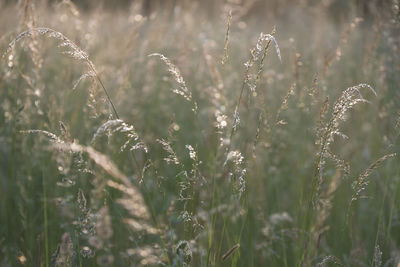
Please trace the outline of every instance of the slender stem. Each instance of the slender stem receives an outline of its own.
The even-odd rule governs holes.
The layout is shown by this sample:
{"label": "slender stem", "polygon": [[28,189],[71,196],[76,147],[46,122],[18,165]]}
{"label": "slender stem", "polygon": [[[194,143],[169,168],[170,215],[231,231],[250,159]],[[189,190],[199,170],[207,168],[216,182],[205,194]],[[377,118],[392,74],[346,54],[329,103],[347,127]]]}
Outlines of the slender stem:
{"label": "slender stem", "polygon": [[[49,259],[48,236],[48,225],[47,206],[47,198],[46,191],[45,178],[45,174],[42,169],[42,183],[43,203],[43,210],[44,224],[44,228],[45,248],[45,261],[46,267],[49,267]],[[44,167],[44,161],[41,163],[43,164],[42,167]]]}
{"label": "slender stem", "polygon": [[119,115],[108,93],[108,92],[105,87],[99,76],[94,68],[90,62],[88,62],[88,64],[90,68],[94,73],[105,94],[106,94],[107,99],[111,105],[112,109],[114,114],[117,119],[120,119]]}

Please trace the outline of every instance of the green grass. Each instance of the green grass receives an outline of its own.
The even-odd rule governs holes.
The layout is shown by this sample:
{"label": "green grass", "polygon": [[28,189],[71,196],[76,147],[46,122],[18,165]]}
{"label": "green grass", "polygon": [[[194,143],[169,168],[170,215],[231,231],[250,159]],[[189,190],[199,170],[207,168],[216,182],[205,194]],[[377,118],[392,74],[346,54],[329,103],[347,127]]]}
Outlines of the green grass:
{"label": "green grass", "polygon": [[367,12],[354,3],[337,19],[341,1],[333,1],[331,6],[323,3],[292,4],[276,2],[266,18],[260,14],[262,5],[246,9],[243,5],[230,3],[231,14],[221,7],[218,16],[210,16],[203,4],[188,2],[172,12],[159,8],[148,18],[140,15],[142,5],[134,2],[126,11],[97,8],[81,10],[68,0],[54,5],[22,0],[18,5],[0,3],[0,52],[5,55],[0,59],[0,266],[368,266],[397,266],[400,262],[400,171],[399,167],[400,96],[398,91],[400,58],[398,54],[400,22],[395,2],[380,5],[373,1]]}

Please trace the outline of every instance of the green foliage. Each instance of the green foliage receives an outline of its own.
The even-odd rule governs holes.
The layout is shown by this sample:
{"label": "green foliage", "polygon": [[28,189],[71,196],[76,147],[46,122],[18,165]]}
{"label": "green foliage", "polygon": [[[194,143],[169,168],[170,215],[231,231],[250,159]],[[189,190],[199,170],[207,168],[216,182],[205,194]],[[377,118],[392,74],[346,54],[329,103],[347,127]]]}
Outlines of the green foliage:
{"label": "green foliage", "polygon": [[89,9],[82,13],[70,0],[51,5],[21,0],[18,5],[0,5],[0,49],[3,56],[0,61],[0,266],[215,266],[397,266],[400,262],[400,196],[399,147],[400,126],[399,64],[400,24],[397,1],[366,12],[355,4],[345,12],[343,18],[332,21],[329,8],[338,8],[337,2],[323,1],[312,4],[283,4],[278,14],[265,19],[249,11],[258,6],[251,1],[229,1],[219,15],[211,17],[194,2],[179,3],[172,9],[157,9],[148,18],[141,15],[144,6],[137,0],[126,10]]}

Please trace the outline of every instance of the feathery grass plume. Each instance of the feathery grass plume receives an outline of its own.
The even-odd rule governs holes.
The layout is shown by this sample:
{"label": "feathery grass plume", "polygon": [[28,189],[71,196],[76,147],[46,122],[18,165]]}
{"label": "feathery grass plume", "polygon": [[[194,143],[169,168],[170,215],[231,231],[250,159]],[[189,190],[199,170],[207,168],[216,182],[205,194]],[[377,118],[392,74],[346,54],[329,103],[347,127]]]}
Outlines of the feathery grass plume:
{"label": "feathery grass plume", "polygon": [[[135,1],[123,11],[88,7],[80,18],[73,16],[80,11],[67,8],[75,0],[61,0],[49,6],[45,0],[20,0],[19,3],[36,3],[36,25],[48,25],[64,34],[89,55],[105,82],[109,86],[122,122],[116,119],[95,74],[83,60],[74,60],[57,52],[72,50],[67,47],[56,47],[63,42],[37,33],[18,42],[0,66],[0,267],[15,264],[46,265],[65,231],[70,233],[75,255],[71,264],[66,263],[59,248],[54,258],[59,260],[58,266],[183,266],[175,250],[179,240],[188,240],[192,253],[191,266],[247,265],[264,266],[322,265],[336,266],[333,255],[338,256],[344,265],[374,265],[374,239],[382,254],[382,265],[398,264],[399,256],[394,245],[398,215],[396,204],[400,188],[397,177],[387,180],[386,194],[372,196],[377,200],[367,207],[354,202],[351,209],[354,225],[341,226],[353,193],[352,187],[346,188],[376,159],[397,149],[399,129],[393,129],[400,107],[396,91],[399,42],[398,0],[380,6],[377,0],[369,2],[367,13],[361,9],[366,5],[335,0],[291,5],[288,1],[272,0],[269,10],[264,8],[266,1],[250,0],[206,1]],[[325,163],[316,210],[310,203],[312,181],[318,173],[318,155],[336,100],[343,91],[330,90],[334,87],[347,89],[343,84],[364,76],[381,89],[377,107],[356,105],[357,111],[346,112],[349,123],[339,122],[339,130],[323,155]],[[255,47],[259,32],[251,45],[251,33],[260,27],[258,16],[266,13],[264,25],[279,24],[294,36],[298,50],[290,53],[289,61],[279,67],[272,39],[262,42],[258,56],[249,70],[240,105],[235,109],[245,73],[244,63],[252,56],[245,49]],[[161,51],[166,56],[177,53],[191,58],[176,64],[199,108],[197,114],[167,102],[170,98],[191,109],[191,103],[172,92],[171,88],[181,89],[161,59],[147,56],[150,51]],[[0,39],[1,55],[18,32],[10,29],[21,21],[12,1],[0,1],[0,31],[6,33]],[[365,14],[366,26],[355,29],[347,38],[352,45],[344,44],[339,63],[335,59],[324,77],[324,49],[334,54],[350,15]],[[132,185],[110,175],[112,168],[98,165],[85,149],[58,149],[56,145],[67,146],[72,142],[91,147],[108,157]],[[82,214],[76,202],[79,187],[85,194],[86,208],[91,210],[96,231],[94,236],[80,235],[76,223]],[[35,38],[38,42],[36,48],[44,61],[37,81],[31,46]],[[149,153],[137,149],[132,152],[139,159],[137,167],[129,160],[130,150],[146,136]],[[396,157],[393,162],[388,160],[377,171],[386,178],[397,172]],[[378,16],[381,20],[381,38],[370,55],[375,32],[371,30]],[[297,85],[277,119],[288,126],[276,124],[276,115],[293,81]],[[353,169],[361,170],[350,180],[342,180],[349,169],[346,161],[350,155]],[[154,77],[161,72],[168,77],[167,91],[159,95],[160,77]],[[171,156],[156,138],[164,138],[173,152],[169,164],[162,159]],[[289,41],[281,44],[279,36],[268,31],[277,41],[282,54],[290,49]],[[373,173],[366,179],[371,182],[359,198],[372,193]],[[381,224],[385,222],[385,247],[380,241]],[[43,129],[56,135],[39,132],[18,132],[30,129]],[[143,17],[142,6],[150,5],[148,19]],[[350,10],[337,19],[335,15],[347,6]],[[95,252],[94,258],[87,259],[80,256],[80,250],[86,255]],[[169,117],[176,113],[176,119],[167,130]],[[365,99],[371,100],[373,95],[360,89]],[[229,136],[234,123],[236,132],[230,143]],[[377,223],[363,225],[365,216]],[[227,255],[238,241],[242,247]],[[55,186],[66,180],[71,188]],[[227,22],[230,8],[233,14],[229,28]],[[384,145],[393,150],[380,155]],[[362,167],[364,158],[374,159]],[[341,140],[344,131],[351,139]],[[358,138],[351,137],[359,126]],[[240,190],[245,192],[240,199],[236,196]],[[324,101],[327,95],[338,96]],[[276,16],[282,10],[285,18]],[[256,3],[250,10],[249,3]]]}
{"label": "feathery grass plume", "polygon": [[[55,155],[55,159],[57,166],[58,173],[61,175],[61,180],[56,183],[58,186],[65,187],[70,187],[75,185],[78,178],[82,175],[92,175],[94,174],[92,170],[88,165],[88,163],[83,157],[81,152],[75,152],[71,153],[58,153]],[[59,141],[52,141],[52,143],[57,144],[64,144],[70,142],[71,139],[69,130],[67,126],[61,121],[59,121],[60,127],[61,137],[62,138],[58,137]]]}
{"label": "feathery grass plume", "polygon": [[[275,47],[275,50],[280,61],[282,61],[280,50],[277,42],[273,34],[275,34],[275,27],[271,34],[260,33],[260,35],[256,44],[255,50],[254,48],[251,52],[251,53],[253,61],[254,62],[258,60],[260,55],[263,50],[263,43],[267,41],[272,41]],[[247,65],[245,64],[246,67],[250,67],[252,65]]]}
{"label": "feathery grass plume", "polygon": [[214,125],[216,128],[216,132],[219,137],[220,141],[220,146],[223,146],[223,140],[227,140],[221,136],[226,136],[226,129],[228,125],[227,117],[226,112],[226,107],[229,106],[229,101],[225,94],[227,90],[224,90],[224,82],[222,76],[217,67],[214,61],[214,57],[210,53],[210,46],[215,45],[213,41],[210,41],[203,44],[203,52],[211,78],[215,86],[208,86],[205,91],[209,97],[210,102],[213,106],[214,110],[214,119],[215,117]]}
{"label": "feathery grass plume", "polygon": [[[261,100],[261,107],[263,107],[266,114],[268,113],[267,110],[265,103],[265,99],[264,95],[263,90],[258,90],[258,93],[256,90],[258,85],[260,81],[264,66],[265,59],[269,48],[271,43],[274,40],[270,39],[268,39],[263,49],[263,51],[258,67],[256,74],[250,74],[250,69],[246,70],[246,75],[245,82],[247,79],[247,85],[250,90],[250,93],[248,93],[248,97],[247,101],[249,106],[251,99],[251,97],[256,97],[259,93],[259,97]],[[269,35],[273,37],[276,31],[276,29],[274,25],[273,29]],[[259,50],[261,43],[257,43],[255,50]],[[259,59],[259,55],[251,59],[255,62]],[[279,58],[281,62],[280,54],[280,50],[276,50]],[[275,48],[279,48],[275,40]]]}
{"label": "feathery grass plume", "polygon": [[168,163],[173,163],[176,165],[180,165],[180,161],[178,159],[176,154],[172,148],[170,143],[167,141],[163,139],[157,139],[156,141],[161,144],[164,150],[168,153],[168,157],[164,158],[164,160]]}
{"label": "feathery grass plume", "polygon": [[203,162],[199,160],[197,146],[194,148],[190,145],[186,145],[186,149],[188,150],[192,165],[189,171],[184,170],[183,173],[184,180],[181,182],[179,182],[180,187],[179,196],[179,200],[183,202],[184,209],[182,213],[181,212],[181,217],[186,217],[185,221],[190,220],[195,231],[204,229],[204,226],[199,223],[196,215],[191,213],[187,213],[187,208],[190,204],[189,201],[194,201],[199,193],[199,185],[201,188],[204,184],[208,184],[206,180],[203,176],[201,172],[199,167]]}
{"label": "feathery grass plume", "polygon": [[349,206],[355,201],[359,199],[361,194],[366,188],[368,186],[369,182],[368,178],[373,171],[378,168],[388,159],[396,156],[396,153],[391,153],[393,154],[388,154],[383,156],[370,165],[364,172],[360,174],[358,178],[354,182],[352,186],[353,192],[351,200]]}
{"label": "feathery grass plume", "polygon": [[237,177],[237,185],[236,185],[238,197],[241,198],[246,189],[246,182],[245,177],[247,173],[247,171],[244,167],[240,172],[238,176]]}
{"label": "feathery grass plume", "polygon": [[374,259],[374,267],[380,267],[382,264],[382,252],[379,246],[379,245],[378,243],[375,247],[374,257],[373,261]]}
{"label": "feathery grass plume", "polygon": [[109,120],[104,123],[98,128],[93,136],[91,143],[95,144],[97,139],[104,135],[106,135],[109,139],[113,135],[117,133],[121,133],[125,136],[126,140],[120,147],[120,151],[122,152],[126,150],[132,151],[140,149],[147,153],[148,151],[146,144],[140,140],[139,136],[136,132],[134,126],[126,123],[123,120],[117,119],[115,120]]}
{"label": "feathery grass plume", "polygon": [[[152,161],[150,160],[152,159],[148,159],[143,166],[140,177],[139,184],[142,184],[144,180],[145,174],[150,168],[150,167],[154,167],[154,165]],[[154,170],[156,174],[157,178],[158,176],[157,169],[154,168]]]}
{"label": "feathery grass plume", "polygon": [[211,97],[215,110],[214,114],[215,122],[214,120],[214,125],[216,129],[216,134],[218,135],[219,139],[219,147],[229,144],[229,140],[227,137],[228,115],[225,115],[226,109],[226,107],[225,109],[227,103],[225,97],[224,97],[214,88],[215,97]]}
{"label": "feathery grass plume", "polygon": [[76,266],[75,260],[76,256],[76,254],[74,250],[74,246],[70,237],[69,233],[64,233],[61,239],[61,243],[59,244],[58,245],[56,250],[53,254],[51,258],[51,266],[58,267],[69,267]]}
{"label": "feathery grass plume", "polygon": [[184,266],[188,266],[189,264],[192,260],[192,250],[189,242],[185,240],[182,240],[178,242],[175,249],[175,253],[178,258],[178,262],[184,265]]}
{"label": "feathery grass plume", "polygon": [[168,68],[168,72],[173,76],[174,80],[178,83],[178,88],[176,89],[171,90],[176,94],[183,96],[185,99],[193,104],[193,112],[197,113],[197,104],[194,100],[192,96],[192,92],[188,89],[179,69],[166,57],[163,55],[159,53],[153,53],[147,56],[150,56],[148,57],[156,56],[160,58],[167,66]]}
{"label": "feathery grass plume", "polygon": [[42,130],[33,129],[31,130],[25,130],[19,131],[20,133],[25,134],[41,134],[45,136],[50,139],[51,142],[56,143],[64,143],[64,141],[62,140],[56,135],[55,134],[48,131]]}
{"label": "feathery grass plume", "polygon": [[132,184],[127,176],[121,172],[111,160],[105,155],[97,151],[93,148],[89,146],[83,146],[76,143],[59,143],[54,146],[59,149],[64,151],[79,152],[85,153],[99,166],[106,172],[110,175],[123,183],[127,187],[130,194],[135,195],[141,196],[140,191]]}
{"label": "feathery grass plume", "polygon": [[282,102],[280,107],[277,112],[275,122],[277,124],[286,124],[288,123],[283,120],[280,120],[280,116],[281,112],[288,109],[288,102],[291,95],[294,95],[294,91],[296,87],[296,83],[293,83],[290,88],[288,92],[284,98]]}
{"label": "feathery grass plume", "polygon": [[[87,90],[88,90],[88,99],[86,105],[88,106],[89,110],[89,114],[90,118],[94,119],[98,119],[102,115],[109,117],[109,113],[108,110],[104,110],[104,105],[98,105],[98,99],[102,99],[100,97],[102,92],[98,89],[99,84],[95,82],[91,82],[90,85]],[[93,79],[95,78],[91,77],[89,78]]]}
{"label": "feathery grass plume", "polygon": [[96,142],[97,139],[103,135],[105,135],[109,136],[113,133],[114,129],[120,126],[123,122],[124,121],[120,120],[116,119],[118,120],[109,120],[104,123],[99,127],[98,128],[92,138],[91,142],[92,144]]}
{"label": "feathery grass plume", "polygon": [[55,146],[62,150],[87,153],[92,160],[111,176],[122,182],[122,184],[111,180],[107,180],[107,185],[120,191],[125,194],[125,197],[116,201],[120,204],[133,216],[134,216],[142,221],[138,222],[133,219],[129,218],[123,221],[129,226],[132,227],[136,230],[142,230],[152,234],[156,234],[160,231],[144,222],[150,218],[150,214],[140,191],[130,182],[129,178],[122,173],[108,157],[98,152],[91,147],[82,146],[75,143],[66,143]]}
{"label": "feathery grass plume", "polygon": [[119,116],[113,103],[105,87],[97,73],[97,72],[93,63],[89,58],[88,54],[81,49],[73,42],[61,33],[52,29],[43,27],[36,28],[31,28],[21,33],[9,44],[7,50],[3,53],[3,58],[11,51],[16,44],[18,42],[22,39],[30,37],[31,38],[36,35],[46,36],[46,37],[55,39],[61,41],[58,47],[65,47],[67,50],[62,53],[70,56],[75,59],[79,60],[85,63],[91,73],[93,73],[103,90],[106,95],[107,99],[111,106],[113,111],[116,118],[119,119]]}
{"label": "feathery grass plume", "polygon": [[[255,48],[251,49],[250,52],[251,57],[245,64],[246,73],[245,78],[245,82],[248,86],[251,92],[255,92],[258,83],[263,69],[265,59],[270,43],[273,42],[275,47],[275,50],[280,61],[281,61],[281,55],[279,47],[277,42],[273,34],[275,34],[275,27],[270,34],[261,33],[257,41]],[[258,70],[256,75],[250,75],[250,69],[260,58],[261,55],[261,59]],[[265,41],[267,43],[264,45]]]}
{"label": "feathery grass plume", "polygon": [[[94,236],[96,232],[94,221],[93,223],[94,217],[91,211],[87,206],[87,201],[82,189],[79,188],[78,192],[77,201],[79,209],[79,214],[77,222],[75,222],[78,228],[79,235],[87,240],[89,236]],[[87,246],[81,246],[80,253],[82,257],[87,258],[91,258],[95,256],[95,251],[91,247]],[[81,241],[80,244],[81,245]]]}
{"label": "feathery grass plume", "polygon": [[238,109],[238,107],[236,107],[234,113],[234,119],[232,128],[232,132],[231,136],[233,135],[233,131],[234,133],[238,128],[240,124],[240,117]]}
{"label": "feathery grass plume", "polygon": [[321,147],[317,155],[316,172],[312,184],[312,193],[313,203],[316,204],[315,201],[319,199],[320,188],[323,182],[323,172],[326,161],[331,143],[333,142],[336,135],[343,137],[344,136],[340,131],[339,127],[341,121],[345,121],[347,111],[352,108],[356,104],[369,101],[364,99],[359,89],[366,88],[370,89],[376,96],[376,93],[373,88],[369,85],[365,84],[359,84],[359,85],[347,88],[336,101],[333,107],[332,115],[328,123],[322,125],[322,129],[317,130],[317,144]]}
{"label": "feathery grass plume", "polygon": [[236,244],[223,255],[221,259],[223,260],[221,261],[224,261],[238,249],[240,248],[240,244],[238,244],[240,243]]}
{"label": "feathery grass plume", "polygon": [[[350,173],[350,164],[343,159],[340,158],[331,151],[327,149],[326,153],[326,157],[333,161],[337,168],[342,170],[345,176],[348,176]],[[345,139],[348,139],[348,137],[342,134],[341,136]]]}
{"label": "feathery grass plume", "polygon": [[235,150],[237,151],[230,151],[228,154],[226,159],[224,163],[224,167],[230,161],[234,163],[235,166],[238,166],[242,164],[244,159],[244,158],[241,153],[242,152]]}
{"label": "feathery grass plume", "polygon": [[[281,62],[281,55],[279,47],[273,34],[274,34],[275,30],[270,34],[261,33],[257,41],[255,48],[250,50],[250,58],[245,64],[245,77],[243,81],[241,89],[235,108],[233,116],[233,122],[230,137],[230,143],[231,143],[233,136],[240,124],[240,120],[239,109],[244,91],[245,86],[247,85],[252,93],[255,93],[256,88],[260,75],[262,71],[263,64],[268,48],[271,42],[273,42],[275,46],[275,50]],[[261,64],[256,75],[251,75],[250,72],[252,67],[259,59],[262,53]],[[265,41],[266,43],[264,47]]]}
{"label": "feathery grass plume", "polygon": [[317,131],[317,137],[320,138],[323,134],[324,129],[325,131],[325,126],[324,124],[326,116],[329,110],[329,97],[326,97],[320,109],[318,117],[317,126],[316,133]]}
{"label": "feathery grass plume", "polygon": [[228,14],[228,18],[226,26],[225,42],[224,46],[223,55],[221,62],[222,65],[226,65],[225,64],[229,57],[228,52],[229,46],[228,48],[229,42],[229,35],[231,23],[232,17],[232,10],[230,10]]}
{"label": "feathery grass plume", "polygon": [[72,90],[75,90],[81,81],[89,77],[96,77],[96,75],[93,71],[89,71],[89,72],[82,74],[79,78],[74,84]]}
{"label": "feathery grass plume", "polygon": [[331,262],[335,264],[335,265],[344,266],[341,262],[340,259],[335,256],[331,255],[327,255],[329,256],[325,256],[322,260],[322,261],[317,264],[317,267],[322,267],[329,266],[327,265]]}
{"label": "feathery grass plume", "polygon": [[246,188],[246,184],[245,177],[247,173],[247,171],[245,167],[244,166],[244,158],[239,150],[233,150],[228,152],[226,158],[226,159],[223,165],[229,171],[228,175],[229,179],[233,184],[233,187],[236,195],[237,194],[241,199],[241,197],[244,192]]}
{"label": "feathery grass plume", "polygon": [[7,55],[16,44],[16,43],[25,38],[31,37],[35,34],[38,34],[42,36],[45,36],[59,40],[61,43],[58,47],[64,47],[68,49],[65,53],[76,59],[81,60],[85,62],[89,65],[90,69],[94,69],[94,65],[89,59],[88,55],[82,50],[73,42],[61,33],[52,29],[43,27],[36,28],[31,28],[19,34],[8,46],[7,50],[4,52],[3,57]]}
{"label": "feathery grass plume", "polygon": [[188,151],[189,157],[192,163],[190,169],[187,169],[183,163],[178,159],[176,154],[173,150],[169,142],[162,140],[157,140],[157,142],[161,143],[164,150],[168,152],[168,157],[163,159],[168,163],[174,163],[178,168],[178,172],[175,177],[179,186],[178,199],[180,202],[180,206],[183,207],[179,212],[178,218],[185,222],[188,226],[192,228],[194,232],[204,229],[204,226],[200,224],[196,215],[189,209],[193,209],[194,205],[193,201],[195,200],[199,193],[198,188],[206,183],[206,181],[202,175],[200,171],[199,167],[202,163],[198,157],[198,150],[192,146],[187,144],[185,147]]}
{"label": "feathery grass plume", "polygon": [[91,236],[95,235],[96,231],[94,221],[93,223],[94,217],[90,208],[87,207],[87,201],[82,189],[79,188],[78,193],[77,199],[77,203],[79,208],[79,215],[77,223],[78,231],[78,233],[82,236]]}

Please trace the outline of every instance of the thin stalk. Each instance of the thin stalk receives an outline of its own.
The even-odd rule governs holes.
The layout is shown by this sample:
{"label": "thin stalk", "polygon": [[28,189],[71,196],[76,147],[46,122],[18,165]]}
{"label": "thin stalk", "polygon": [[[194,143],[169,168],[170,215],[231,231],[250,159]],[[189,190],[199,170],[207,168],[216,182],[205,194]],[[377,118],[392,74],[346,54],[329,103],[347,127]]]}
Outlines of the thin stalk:
{"label": "thin stalk", "polygon": [[93,66],[90,62],[87,62],[91,70],[95,74],[96,78],[101,86],[103,90],[106,95],[107,99],[111,105],[112,109],[114,114],[117,119],[121,119],[120,118],[116,109],[108,93],[108,92],[105,87],[99,76]]}
{"label": "thin stalk", "polygon": [[[49,267],[49,257],[48,234],[48,225],[47,206],[47,198],[45,180],[45,174],[42,169],[42,183],[43,203],[43,210],[44,224],[45,252],[45,261],[46,267]],[[42,168],[44,165],[44,161],[42,161]]]}

